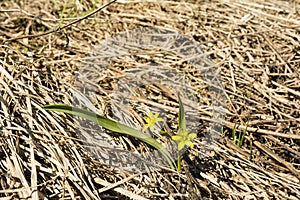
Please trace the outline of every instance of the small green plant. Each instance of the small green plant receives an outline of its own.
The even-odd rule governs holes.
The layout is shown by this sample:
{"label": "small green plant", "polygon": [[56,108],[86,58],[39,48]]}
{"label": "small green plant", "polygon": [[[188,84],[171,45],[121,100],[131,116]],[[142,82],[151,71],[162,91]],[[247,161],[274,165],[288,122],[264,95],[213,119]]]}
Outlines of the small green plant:
{"label": "small green plant", "polygon": [[[181,155],[178,156],[177,165],[175,161],[172,157],[169,151],[160,143],[155,139],[148,135],[144,133],[147,129],[154,130],[154,125],[158,122],[163,121],[162,118],[159,118],[159,114],[154,114],[150,112],[145,119],[146,123],[142,131],[137,130],[128,126],[107,118],[90,111],[66,105],[48,105],[43,108],[46,110],[62,112],[69,114],[75,115],[94,122],[107,129],[113,132],[122,133],[120,134],[128,135],[140,140],[157,149],[161,152],[166,159],[172,169],[177,169],[180,173],[181,169]],[[185,117],[183,103],[178,95],[179,103],[179,129],[176,135],[172,135],[171,139],[177,142],[179,152],[183,149],[185,145],[191,148],[193,148],[194,145],[191,140],[197,137],[196,133],[189,133],[186,128],[186,121]]]}
{"label": "small green plant", "polygon": [[240,132],[235,131],[237,130],[237,123],[234,124],[234,127],[232,133],[232,137],[233,143],[239,147],[241,147],[243,144],[246,133],[247,131],[248,123],[247,121],[245,130],[241,131],[243,132],[238,131]]}
{"label": "small green plant", "polygon": [[[178,145],[178,150],[181,151],[184,147],[186,145],[191,148],[195,147],[194,146],[194,144],[190,141],[198,136],[197,135],[196,133],[189,133],[189,132],[186,127],[186,120],[183,103],[182,102],[180,97],[178,94],[179,108],[179,116],[178,114],[179,129],[177,134],[172,136],[172,140],[176,141]],[[181,172],[181,155],[179,154],[177,161],[177,171]]]}

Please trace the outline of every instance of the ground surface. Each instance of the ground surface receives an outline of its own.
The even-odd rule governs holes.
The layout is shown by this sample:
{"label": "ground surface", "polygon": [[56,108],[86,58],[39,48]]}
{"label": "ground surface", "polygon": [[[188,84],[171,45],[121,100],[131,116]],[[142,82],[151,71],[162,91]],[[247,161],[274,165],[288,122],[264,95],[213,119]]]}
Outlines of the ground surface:
{"label": "ground surface", "polygon": [[[300,90],[300,1],[233,1],[172,1],[156,0],[146,1],[137,0],[117,2],[89,17],[65,28],[58,29],[98,9],[108,1],[87,1],[67,0],[62,2],[56,1],[20,1],[0,1],[0,178],[0,196],[7,199],[41,198],[48,199],[261,199],[300,199]],[[43,105],[58,103],[72,105],[72,89],[76,84],[78,73],[87,63],[85,59],[96,46],[113,34],[145,27],[152,27],[174,31],[188,38],[195,40],[209,60],[215,64],[212,71],[217,72],[224,88],[223,102],[226,107],[226,115],[223,121],[219,119],[216,124],[222,124],[222,130],[216,133],[219,137],[214,142],[214,149],[203,153],[203,139],[213,116],[211,99],[214,95],[205,86],[206,82],[201,77],[200,72],[190,67],[191,63],[181,61],[183,57],[173,52],[162,52],[158,49],[147,50],[148,57],[139,52],[134,56],[127,56],[116,58],[98,80],[97,102],[93,102],[102,115],[112,116],[112,92],[117,85],[116,81],[133,66],[144,66],[153,59],[161,65],[170,67],[184,73],[199,102],[197,109],[201,117],[197,131],[198,137],[195,141],[195,147],[184,155],[182,173],[178,173],[168,169],[160,169],[140,173],[128,172],[103,163],[86,148],[91,141],[82,139],[75,125],[76,121],[70,115],[42,110]],[[149,107],[157,107],[168,111],[168,120],[175,120],[178,107],[176,97],[165,88],[154,85],[141,88],[139,99],[130,99],[131,110],[130,114],[134,115],[137,124],[143,124],[143,116]],[[124,148],[140,155],[150,153],[152,149],[129,137],[112,134],[111,139]],[[239,146],[235,143],[234,138],[245,132],[244,142]],[[88,71],[91,77],[99,72]],[[177,128],[170,123],[170,129]]]}

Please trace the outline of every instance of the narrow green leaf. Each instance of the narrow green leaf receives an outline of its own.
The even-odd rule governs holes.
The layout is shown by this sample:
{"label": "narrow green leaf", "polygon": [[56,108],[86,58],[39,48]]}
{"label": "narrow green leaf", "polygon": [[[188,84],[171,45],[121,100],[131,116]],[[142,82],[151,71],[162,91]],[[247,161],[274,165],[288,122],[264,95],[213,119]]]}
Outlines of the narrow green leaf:
{"label": "narrow green leaf", "polygon": [[179,108],[179,129],[184,130],[186,130],[186,120],[184,111],[184,107],[179,94],[178,93]]}
{"label": "narrow green leaf", "polygon": [[174,169],[175,163],[175,162],[170,154],[167,149],[164,148],[162,144],[157,141],[153,138],[149,136],[142,132],[128,126],[109,119],[107,118],[90,111],[70,106],[66,105],[48,105],[43,107],[46,110],[62,112],[69,114],[75,115],[86,119],[96,123],[105,128],[111,131],[131,136],[144,142],[159,150],[164,156],[166,158],[172,169]]}

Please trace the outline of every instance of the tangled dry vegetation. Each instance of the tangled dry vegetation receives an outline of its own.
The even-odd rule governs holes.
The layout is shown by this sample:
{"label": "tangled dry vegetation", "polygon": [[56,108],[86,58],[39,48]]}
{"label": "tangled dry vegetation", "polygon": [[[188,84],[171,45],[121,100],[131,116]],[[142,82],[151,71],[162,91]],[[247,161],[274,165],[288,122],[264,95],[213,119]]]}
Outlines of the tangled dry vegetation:
{"label": "tangled dry vegetation", "polygon": [[[0,147],[0,197],[7,199],[162,199],[300,199],[300,79],[300,4],[299,0],[287,1],[257,0],[253,1],[241,0],[199,1],[131,0],[114,3],[108,7],[84,20],[60,30],[47,34],[43,34],[67,24],[104,5],[107,0],[93,1],[65,0],[61,2],[44,0],[12,1],[8,0],[0,2]],[[220,74],[225,89],[227,110],[222,136],[216,143],[216,148],[205,157],[197,155],[202,145],[197,139],[195,148],[185,154],[182,174],[165,169],[142,173],[130,173],[101,163],[86,151],[85,142],[78,135],[71,116],[43,110],[42,106],[55,103],[72,104],[72,89],[75,76],[93,47],[115,33],[147,26],[171,29],[196,40],[216,66]],[[98,107],[101,112],[109,114],[106,106],[110,99],[109,93],[114,83],[114,79],[124,72],[131,65],[125,60],[116,61],[115,66],[102,82],[106,87],[99,95]],[[234,144],[231,137],[235,129],[237,133],[244,131],[247,125],[245,140],[241,147]],[[116,135],[115,138],[130,149],[134,148],[133,144],[144,146],[131,139]],[[209,111],[202,112],[203,117],[198,135],[200,139],[210,118]],[[176,100],[169,98],[167,105],[176,105]],[[154,88],[159,93],[165,93],[159,88]],[[149,96],[148,101],[154,100]]]}

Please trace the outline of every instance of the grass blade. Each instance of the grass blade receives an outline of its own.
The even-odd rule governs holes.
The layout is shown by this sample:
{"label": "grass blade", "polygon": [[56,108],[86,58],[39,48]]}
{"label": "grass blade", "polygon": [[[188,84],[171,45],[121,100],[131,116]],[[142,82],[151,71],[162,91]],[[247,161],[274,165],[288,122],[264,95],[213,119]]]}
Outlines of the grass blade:
{"label": "grass blade", "polygon": [[179,119],[179,129],[186,130],[186,120],[185,116],[184,107],[179,94],[178,93],[179,108],[179,117],[178,115]]}

